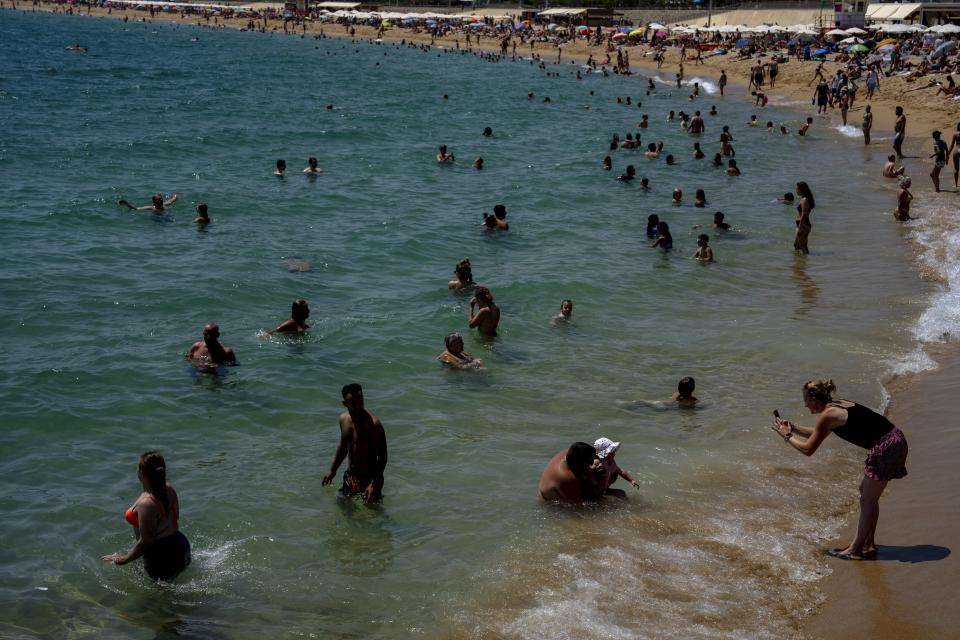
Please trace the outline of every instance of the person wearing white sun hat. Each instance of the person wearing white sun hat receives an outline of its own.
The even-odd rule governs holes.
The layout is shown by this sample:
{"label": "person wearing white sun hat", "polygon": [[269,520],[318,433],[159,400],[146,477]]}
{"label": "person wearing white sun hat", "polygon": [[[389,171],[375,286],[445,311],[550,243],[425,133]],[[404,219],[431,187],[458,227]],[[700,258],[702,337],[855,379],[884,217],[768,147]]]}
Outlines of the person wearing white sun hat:
{"label": "person wearing white sun hat", "polygon": [[626,494],[624,490],[610,488],[618,477],[622,477],[639,490],[640,484],[629,473],[618,466],[615,460],[615,455],[620,446],[620,442],[614,442],[608,438],[602,437],[595,441],[594,446],[597,458],[594,463],[594,467],[600,476],[600,486],[603,490],[603,495],[610,495],[626,499]]}

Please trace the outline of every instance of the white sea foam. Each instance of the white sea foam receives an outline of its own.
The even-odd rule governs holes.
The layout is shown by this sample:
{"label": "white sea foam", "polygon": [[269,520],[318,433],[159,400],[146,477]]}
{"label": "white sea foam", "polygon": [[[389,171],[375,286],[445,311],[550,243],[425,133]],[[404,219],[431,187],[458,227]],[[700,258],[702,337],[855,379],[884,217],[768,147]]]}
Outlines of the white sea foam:
{"label": "white sea foam", "polygon": [[836,131],[847,137],[855,138],[859,138],[863,137],[863,131],[858,127],[851,125],[839,125],[835,127]]}
{"label": "white sea foam", "polygon": [[707,94],[718,94],[719,88],[715,81],[707,80],[695,76],[686,81],[683,82],[683,84],[691,86],[695,83],[699,84],[701,90]]}

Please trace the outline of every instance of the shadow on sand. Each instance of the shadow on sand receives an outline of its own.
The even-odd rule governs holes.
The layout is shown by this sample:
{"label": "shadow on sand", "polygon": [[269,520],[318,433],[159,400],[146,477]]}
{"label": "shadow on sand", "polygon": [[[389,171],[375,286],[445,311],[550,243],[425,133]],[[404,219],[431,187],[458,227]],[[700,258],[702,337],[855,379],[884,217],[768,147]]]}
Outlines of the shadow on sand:
{"label": "shadow on sand", "polygon": [[877,561],[895,561],[909,563],[917,563],[942,560],[949,556],[951,552],[949,548],[935,545],[923,544],[910,546],[893,546],[877,545]]}

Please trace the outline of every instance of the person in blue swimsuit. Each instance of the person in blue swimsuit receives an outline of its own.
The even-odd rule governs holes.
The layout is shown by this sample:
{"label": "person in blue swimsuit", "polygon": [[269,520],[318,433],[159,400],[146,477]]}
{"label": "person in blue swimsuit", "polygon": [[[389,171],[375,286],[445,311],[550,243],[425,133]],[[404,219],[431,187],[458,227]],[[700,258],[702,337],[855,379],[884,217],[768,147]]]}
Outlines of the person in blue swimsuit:
{"label": "person in blue swimsuit", "polygon": [[827,550],[828,554],[841,559],[856,560],[876,559],[875,533],[879,514],[879,499],[890,480],[902,478],[908,474],[905,465],[908,452],[908,445],[903,433],[886,418],[862,405],[846,400],[833,400],[832,395],[836,388],[831,379],[809,380],[803,387],[804,406],[813,414],[819,414],[814,427],[799,426],[781,418],[775,410],[773,429],[791,446],[805,455],[812,456],[831,433],[851,443],[868,450],[860,490],[860,513],[856,537],[847,547]]}

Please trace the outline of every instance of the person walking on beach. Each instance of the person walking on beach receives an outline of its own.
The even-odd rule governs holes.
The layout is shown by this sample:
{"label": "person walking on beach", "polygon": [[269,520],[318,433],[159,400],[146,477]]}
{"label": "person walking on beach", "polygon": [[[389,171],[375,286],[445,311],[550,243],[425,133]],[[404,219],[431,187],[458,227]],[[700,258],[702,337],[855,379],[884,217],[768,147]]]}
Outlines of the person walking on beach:
{"label": "person walking on beach", "polygon": [[154,450],[141,454],[138,465],[138,477],[143,487],[143,492],[125,513],[125,519],[134,528],[135,544],[128,553],[116,553],[103,556],[103,560],[120,566],[142,557],[145,570],[151,579],[168,581],[180,574],[191,562],[190,545],[188,540],[179,529],[179,503],[176,489],[166,481],[166,465],[163,456]]}
{"label": "person walking on beach", "polygon": [[538,483],[538,500],[579,504],[588,501],[596,501],[602,498],[602,490],[600,486],[600,478],[591,470],[596,454],[595,447],[583,442],[575,442],[567,449],[556,453],[547,464]]}
{"label": "person walking on beach", "polygon": [[903,433],[885,417],[859,404],[845,400],[833,400],[832,395],[836,388],[831,379],[809,380],[803,387],[803,403],[811,414],[819,414],[813,427],[799,426],[781,418],[775,410],[773,428],[791,446],[805,455],[812,456],[831,433],[853,444],[868,450],[860,490],[860,512],[856,536],[847,547],[827,550],[828,555],[847,560],[862,560],[875,559],[877,554],[875,535],[879,514],[879,500],[888,482],[908,475],[905,466],[908,451],[908,445]]}
{"label": "person walking on beach", "polygon": [[379,418],[364,409],[364,398],[361,386],[355,382],[342,387],[342,403],[347,410],[339,416],[340,439],[333,462],[328,472],[322,477],[322,486],[330,485],[344,459],[348,458],[348,465],[342,476],[343,483],[337,497],[361,496],[366,503],[376,502],[381,498],[384,481],[383,473],[388,460],[387,447],[384,428]]}
{"label": "person walking on beach", "polygon": [[[468,324],[469,328],[477,328],[482,335],[495,337],[500,319],[500,307],[495,304],[491,291],[486,287],[480,286],[475,290],[475,295],[469,302]],[[479,308],[475,313],[475,307]]]}
{"label": "person walking on beach", "polygon": [[815,87],[814,99],[818,108],[818,115],[826,113],[828,102],[830,87],[822,77],[821,79],[816,88]]}
{"label": "person walking on beach", "polygon": [[941,138],[941,133],[938,129],[932,132],[934,142],[934,152],[930,157],[934,159],[934,167],[930,174],[936,192],[940,192],[940,172],[947,164],[947,159],[948,149],[946,144]]}
{"label": "person walking on beach", "polygon": [[894,127],[895,135],[893,143],[893,148],[896,154],[898,160],[902,160],[903,156],[902,151],[902,146],[905,139],[906,119],[902,106],[896,106],[895,111],[896,119]]}
{"label": "person walking on beach", "polygon": [[815,206],[814,196],[806,182],[798,182],[796,185],[796,192],[800,199],[797,208],[798,214],[796,220],[796,232],[794,246],[794,250],[809,255],[808,240],[812,226],[810,215]]}
{"label": "person walking on beach", "polygon": [[870,132],[872,128],[873,116],[870,105],[866,105],[862,120],[862,129],[864,137],[864,143],[866,147],[870,144]]}
{"label": "person walking on beach", "polygon": [[237,365],[237,359],[232,349],[224,345],[219,341],[220,333],[219,326],[215,323],[208,323],[203,327],[202,340],[194,343],[187,352],[186,357],[193,365],[204,366],[217,366],[227,364]]}

